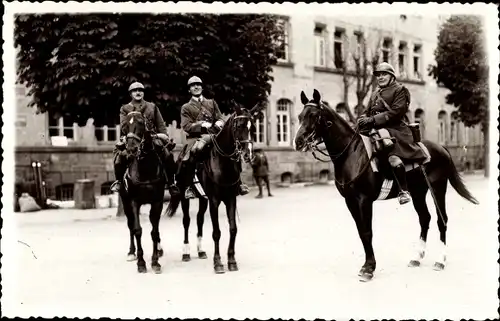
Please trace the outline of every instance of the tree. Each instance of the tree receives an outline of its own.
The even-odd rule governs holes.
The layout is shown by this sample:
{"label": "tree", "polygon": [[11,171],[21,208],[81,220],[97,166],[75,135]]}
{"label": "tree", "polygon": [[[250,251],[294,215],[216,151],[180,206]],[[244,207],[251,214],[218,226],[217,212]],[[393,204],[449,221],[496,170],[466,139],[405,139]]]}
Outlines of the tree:
{"label": "tree", "polygon": [[489,107],[489,101],[488,66],[485,51],[485,36],[483,30],[481,18],[477,16],[467,15],[452,16],[441,26],[438,36],[438,44],[434,53],[436,64],[429,67],[429,73],[437,82],[451,91],[446,97],[446,103],[454,105],[457,109],[459,119],[467,126],[472,126],[480,124],[484,135],[485,167],[485,175],[488,176],[488,155],[489,143],[488,139],[489,121],[488,111]]}
{"label": "tree", "polygon": [[[364,102],[370,91],[374,90],[376,83],[374,77],[373,71],[380,59],[380,35],[372,35],[369,39],[363,32],[359,31],[355,33],[356,39],[355,45],[351,43],[345,33],[343,35],[343,42],[342,55],[336,52],[335,55],[337,57],[341,56],[340,62],[343,80],[343,102],[342,107],[345,111],[351,123],[355,123],[356,120],[361,114],[365,110],[365,106]],[[354,84],[357,101],[352,111],[348,99],[351,86]]]}
{"label": "tree", "polygon": [[38,112],[49,112],[57,117],[64,114],[70,116],[81,126],[85,124],[88,118],[94,118],[96,125],[116,123],[121,105],[131,100],[126,90],[133,81],[141,81],[146,88],[146,100],[156,103],[167,123],[180,119],[180,106],[189,100],[187,79],[194,74],[201,77],[205,84],[205,96],[216,99],[223,113],[228,113],[236,102],[247,108],[265,100],[270,92],[271,69],[276,60],[276,39],[281,31],[274,15],[159,14],[88,14],[76,15],[30,14],[17,16],[15,20],[15,45],[18,49],[18,82],[26,84],[33,99],[30,106],[36,106]]}

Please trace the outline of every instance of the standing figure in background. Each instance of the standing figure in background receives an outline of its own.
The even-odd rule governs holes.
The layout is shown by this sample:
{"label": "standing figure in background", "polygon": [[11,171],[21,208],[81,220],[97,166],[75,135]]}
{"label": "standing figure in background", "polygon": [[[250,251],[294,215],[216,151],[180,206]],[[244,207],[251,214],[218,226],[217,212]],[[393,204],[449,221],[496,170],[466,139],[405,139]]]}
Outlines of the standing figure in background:
{"label": "standing figure in background", "polygon": [[255,157],[252,163],[253,175],[257,185],[259,189],[259,193],[255,198],[263,198],[262,187],[262,182],[263,180],[266,184],[269,198],[270,197],[274,196],[271,194],[268,174],[269,172],[269,167],[267,158],[264,152],[261,148],[255,148]]}

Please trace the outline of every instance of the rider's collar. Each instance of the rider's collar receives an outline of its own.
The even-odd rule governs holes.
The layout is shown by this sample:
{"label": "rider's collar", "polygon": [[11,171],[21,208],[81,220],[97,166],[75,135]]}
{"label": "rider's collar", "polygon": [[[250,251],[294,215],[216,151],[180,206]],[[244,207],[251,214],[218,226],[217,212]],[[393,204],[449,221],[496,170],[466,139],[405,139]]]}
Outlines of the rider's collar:
{"label": "rider's collar", "polygon": [[199,97],[193,96],[192,95],[192,99],[201,103],[204,99],[204,98],[201,94]]}

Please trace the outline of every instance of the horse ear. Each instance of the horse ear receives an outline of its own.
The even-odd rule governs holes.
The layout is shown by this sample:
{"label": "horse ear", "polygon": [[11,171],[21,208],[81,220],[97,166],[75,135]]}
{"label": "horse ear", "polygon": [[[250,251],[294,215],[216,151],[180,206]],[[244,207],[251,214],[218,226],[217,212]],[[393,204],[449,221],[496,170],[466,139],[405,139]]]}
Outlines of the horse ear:
{"label": "horse ear", "polygon": [[321,96],[319,92],[315,89],[314,90],[313,95],[313,99],[316,103],[320,104],[319,103],[321,100]]}
{"label": "horse ear", "polygon": [[308,103],[309,101],[309,100],[305,94],[304,91],[301,91],[301,101],[303,105],[304,103],[304,105]]}

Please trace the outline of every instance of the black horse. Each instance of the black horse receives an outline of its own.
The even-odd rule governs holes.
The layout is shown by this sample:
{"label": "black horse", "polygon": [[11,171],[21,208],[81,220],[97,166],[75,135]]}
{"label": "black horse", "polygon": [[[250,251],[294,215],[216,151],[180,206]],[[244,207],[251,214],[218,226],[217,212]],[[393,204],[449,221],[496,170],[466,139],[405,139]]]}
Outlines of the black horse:
{"label": "black horse", "polygon": [[143,256],[143,250],[141,242],[142,230],[140,219],[140,209],[142,205],[147,204],[151,205],[149,216],[152,227],[151,235],[153,243],[153,250],[151,266],[155,273],[161,273],[161,266],[157,260],[164,254],[160,244],[159,223],[163,207],[164,189],[166,181],[159,155],[154,142],[155,134],[149,130],[144,117],[140,112],[131,112],[127,115],[126,122],[126,132],[128,132],[126,139],[126,152],[128,156],[128,167],[125,175],[123,188],[119,191],[130,232],[130,247],[128,255],[128,261],[136,260],[135,251],[134,236],[137,243],[137,261],[138,271],[142,273],[147,271],[145,262]]}
{"label": "black horse", "polygon": [[[379,159],[380,171],[375,172],[370,165],[370,159],[362,139],[357,130],[352,128],[341,116],[321,101],[321,97],[318,91],[314,90],[313,99],[309,100],[302,91],[301,98],[304,108],[299,116],[300,125],[294,140],[295,150],[302,151],[319,150],[316,145],[324,141],[327,151],[325,155],[329,156],[335,167],[335,176],[336,186],[343,197],[354,220],[365,251],[365,262],[359,273],[362,281],[367,281],[372,278],[376,267],[376,262],[372,242],[372,212],[373,202],[377,200],[385,178],[392,179],[391,175],[384,169],[384,159]],[[430,162],[407,172],[409,183],[409,191],[412,197],[414,207],[418,215],[421,228],[420,237],[420,248],[415,259],[410,260],[409,266],[420,266],[420,261],[424,256],[427,237],[431,217],[426,204],[426,195],[429,188],[427,180],[431,183],[431,192],[435,198],[442,251],[434,266],[436,270],[444,270],[446,257],[445,253],[447,224],[448,218],[446,213],[445,198],[448,179],[459,195],[477,205],[477,200],[472,196],[465,186],[454,164],[448,151],[442,146],[427,140],[421,142],[427,147],[431,158]],[[391,199],[397,196],[398,192],[397,187],[393,186],[386,199]]]}
{"label": "black horse", "polygon": [[[237,271],[238,267],[235,257],[235,243],[237,232],[236,218],[238,187],[240,176],[240,170],[237,161],[242,159],[248,163],[252,162],[253,144],[251,136],[251,129],[254,124],[254,118],[260,111],[261,107],[257,105],[249,111],[237,106],[234,113],[230,116],[218,134],[213,134],[211,146],[206,150],[207,154],[197,166],[197,175],[201,185],[208,199],[204,200],[200,197],[200,209],[197,216],[198,230],[198,254],[200,258],[207,258],[201,247],[204,214],[208,203],[210,207],[210,213],[213,229],[212,237],[214,241],[214,269],[216,273],[224,273],[224,267],[221,261],[219,250],[220,231],[218,209],[221,202],[225,204],[229,223],[230,239],[228,249],[228,271]],[[189,213],[189,200],[182,200],[184,233],[184,247],[183,260],[189,260],[189,241],[188,234],[190,218]],[[167,211],[167,216],[172,217],[176,211],[187,187],[179,183],[180,197],[175,196],[171,198]]]}

